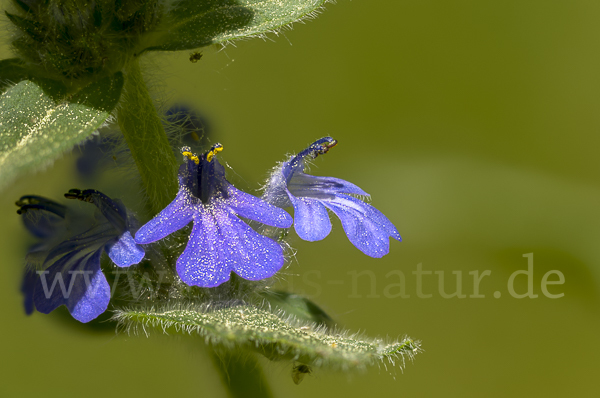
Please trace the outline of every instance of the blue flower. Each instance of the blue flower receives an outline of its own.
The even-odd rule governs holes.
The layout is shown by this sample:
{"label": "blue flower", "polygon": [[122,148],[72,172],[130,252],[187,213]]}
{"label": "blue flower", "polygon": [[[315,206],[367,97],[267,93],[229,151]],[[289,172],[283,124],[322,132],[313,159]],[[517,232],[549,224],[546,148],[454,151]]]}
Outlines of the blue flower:
{"label": "blue flower", "polygon": [[380,258],[389,252],[389,236],[400,241],[401,237],[395,227],[379,210],[355,197],[368,197],[369,195],[356,185],[337,178],[313,176],[305,173],[306,161],[326,153],[338,143],[332,137],[325,137],[314,142],[307,148],[277,168],[271,177],[263,198],[270,203],[283,208],[290,206],[294,206],[294,228],[301,239],[309,241],[323,240],[330,232],[332,228],[327,208],[338,216],[351,243],[368,256]]}
{"label": "blue flower", "polygon": [[[66,208],[47,199],[30,196],[21,198],[17,203],[20,207],[18,212],[24,215],[25,225],[34,235],[43,239],[42,243],[33,247],[26,258],[28,266],[22,287],[25,298],[26,313],[33,311],[33,304],[39,312],[47,314],[62,305],[66,306],[73,317],[82,322],[89,322],[105,311],[110,300],[110,287],[100,267],[101,254],[106,251],[113,262],[120,267],[128,267],[141,261],[145,254],[143,248],[136,244],[130,232],[134,221],[128,214],[123,204],[118,200],[113,200],[100,192],[93,190],[71,190],[64,197],[89,202],[97,206],[96,222],[86,231],[75,235],[54,245],[53,237],[60,233],[63,229],[71,230],[77,227],[77,219],[70,223],[66,221],[65,214]],[[37,263],[40,258],[44,259],[40,267]]]}
{"label": "blue flower", "polygon": [[237,217],[239,216],[268,225],[283,228],[291,227],[293,220],[285,211],[237,189],[226,180],[223,166],[218,162],[216,154],[222,150],[221,144],[216,144],[205,154],[199,157],[191,153],[189,148],[185,147],[181,150],[188,160],[179,169],[179,190],[174,200],[153,219],[139,229],[135,237],[137,243],[145,244],[157,241],[193,222],[193,227],[186,248],[177,261],[176,269],[183,282],[189,285],[204,287],[215,287],[230,279],[231,271],[248,280],[260,280],[270,277],[281,268],[284,262],[282,247],[271,239],[258,233]]}

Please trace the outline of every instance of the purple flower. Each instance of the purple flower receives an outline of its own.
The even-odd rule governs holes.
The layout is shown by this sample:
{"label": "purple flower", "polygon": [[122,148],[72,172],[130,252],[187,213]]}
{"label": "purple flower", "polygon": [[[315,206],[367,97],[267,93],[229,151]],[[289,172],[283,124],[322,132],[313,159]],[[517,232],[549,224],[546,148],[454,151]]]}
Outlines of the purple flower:
{"label": "purple flower", "polygon": [[306,159],[311,160],[322,154],[326,153],[338,143],[332,137],[325,137],[314,142],[307,148],[277,168],[271,177],[263,198],[268,202],[283,208],[294,206],[294,228],[301,239],[309,241],[323,240],[330,232],[332,228],[327,208],[338,216],[351,243],[368,256],[380,258],[389,252],[389,237],[401,240],[399,233],[392,223],[379,211],[356,197],[370,196],[356,185],[337,178],[313,176],[305,173]]}
{"label": "purple flower", "polygon": [[106,251],[113,262],[120,267],[128,267],[141,261],[145,254],[143,248],[136,244],[131,234],[133,219],[129,218],[123,204],[118,200],[113,200],[100,192],[93,190],[71,190],[64,197],[89,202],[97,206],[96,220],[88,230],[55,244],[55,237],[76,228],[78,221],[67,222],[65,207],[47,199],[31,196],[22,197],[17,203],[20,207],[19,214],[23,214],[26,227],[36,236],[42,238],[42,242],[31,249],[26,258],[28,266],[22,287],[25,298],[26,312],[31,313],[34,305],[39,312],[47,314],[62,305],[66,306],[73,317],[82,322],[89,322],[105,311],[110,300],[110,287],[100,267],[101,252]]}
{"label": "purple flower", "polygon": [[222,145],[216,144],[205,154],[199,157],[191,153],[189,147],[182,148],[183,155],[187,157],[187,161],[179,168],[179,190],[174,200],[153,219],[139,229],[135,237],[137,243],[145,244],[157,241],[193,222],[193,227],[186,248],[177,261],[176,269],[183,282],[189,285],[205,287],[215,287],[230,279],[231,271],[248,280],[258,280],[270,277],[281,268],[284,262],[282,247],[271,239],[258,233],[238,217],[242,217],[275,227],[286,228],[291,227],[292,219],[285,211],[237,189],[226,180],[224,169],[217,159],[216,154],[222,150]]}

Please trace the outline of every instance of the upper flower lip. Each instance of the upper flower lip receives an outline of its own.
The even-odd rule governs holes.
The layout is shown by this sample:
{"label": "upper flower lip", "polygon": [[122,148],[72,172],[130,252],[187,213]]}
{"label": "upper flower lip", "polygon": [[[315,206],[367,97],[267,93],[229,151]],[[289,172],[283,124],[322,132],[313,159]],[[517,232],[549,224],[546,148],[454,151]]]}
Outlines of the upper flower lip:
{"label": "upper flower lip", "polygon": [[282,172],[287,182],[289,181],[295,171],[303,171],[305,166],[304,161],[307,157],[312,159],[316,158],[318,155],[325,154],[332,148],[336,146],[338,142],[330,136],[326,136],[314,142],[287,162],[285,162],[282,168]]}
{"label": "upper flower lip", "polygon": [[322,177],[309,175],[297,170],[291,177],[286,188],[291,195],[298,196],[320,198],[325,199],[329,198],[331,199],[337,194],[349,194],[369,197],[370,195],[356,185],[341,179],[333,177]]}
{"label": "upper flower lip", "polygon": [[183,147],[182,152],[190,155],[190,159],[185,163],[180,166],[178,178],[180,185],[188,189],[192,197],[200,200],[203,204],[207,204],[211,199],[220,198],[227,198],[227,186],[229,183],[225,177],[225,172],[223,166],[217,161],[212,161],[212,155],[210,162],[207,158],[211,151],[206,154],[199,156],[192,155],[189,147]]}
{"label": "upper flower lip", "polygon": [[[129,215],[123,203],[117,199],[112,199],[97,190],[89,189],[81,191],[76,189],[72,189],[64,197],[85,201],[94,204],[107,222],[101,223],[90,230],[95,232],[93,235],[101,242],[102,237],[107,238],[105,244],[105,249],[113,262],[120,267],[127,267],[139,263],[143,258],[145,254],[144,250],[136,244],[131,234],[133,221]],[[84,239],[80,239],[79,241],[80,245]]]}
{"label": "upper flower lip", "polygon": [[129,229],[129,221],[127,212],[125,207],[120,200],[111,198],[99,191],[92,189],[81,190],[77,189],[72,189],[64,195],[67,199],[76,199],[94,204],[110,224],[120,233],[122,233]]}
{"label": "upper flower lip", "polygon": [[66,211],[66,207],[44,197],[32,195],[27,195],[20,198],[15,204],[20,207],[17,211],[18,214],[23,215],[23,221],[26,228],[35,236],[39,238],[48,238],[57,234],[59,229],[63,227]]}

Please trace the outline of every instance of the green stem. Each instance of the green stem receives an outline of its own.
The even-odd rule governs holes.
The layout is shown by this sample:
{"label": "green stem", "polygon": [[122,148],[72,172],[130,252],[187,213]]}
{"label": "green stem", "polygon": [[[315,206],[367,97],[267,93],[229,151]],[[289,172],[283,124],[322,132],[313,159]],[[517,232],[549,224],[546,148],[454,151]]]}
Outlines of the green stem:
{"label": "green stem", "polygon": [[222,382],[228,391],[230,398],[269,398],[273,397],[270,389],[264,377],[261,367],[254,354],[248,353],[243,354],[237,351],[223,350],[216,352],[211,348],[208,348],[209,353],[221,376]]}
{"label": "green stem", "polygon": [[172,150],[160,119],[150,96],[139,66],[138,59],[133,59],[125,69],[125,81],[120,106],[118,110],[118,123],[124,136],[140,174],[143,186],[146,192],[148,200],[148,208],[151,214],[155,215],[172,201],[177,191],[177,160]]}

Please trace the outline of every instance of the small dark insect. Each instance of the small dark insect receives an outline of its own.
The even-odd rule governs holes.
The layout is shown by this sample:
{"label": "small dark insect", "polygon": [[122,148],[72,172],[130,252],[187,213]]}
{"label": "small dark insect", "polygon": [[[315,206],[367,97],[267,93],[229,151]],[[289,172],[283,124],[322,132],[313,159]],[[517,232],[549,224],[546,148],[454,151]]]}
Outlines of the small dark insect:
{"label": "small dark insect", "polygon": [[190,62],[195,63],[199,61],[202,57],[203,56],[202,52],[199,52],[198,51],[190,53],[190,57],[189,58]]}
{"label": "small dark insect", "polygon": [[311,374],[312,372],[311,368],[307,365],[303,364],[299,364],[301,365],[293,366],[292,373],[292,378],[294,382],[297,385],[301,383],[304,378],[306,374]]}

